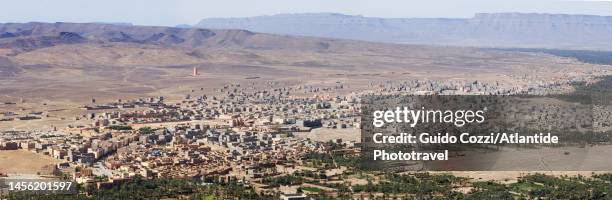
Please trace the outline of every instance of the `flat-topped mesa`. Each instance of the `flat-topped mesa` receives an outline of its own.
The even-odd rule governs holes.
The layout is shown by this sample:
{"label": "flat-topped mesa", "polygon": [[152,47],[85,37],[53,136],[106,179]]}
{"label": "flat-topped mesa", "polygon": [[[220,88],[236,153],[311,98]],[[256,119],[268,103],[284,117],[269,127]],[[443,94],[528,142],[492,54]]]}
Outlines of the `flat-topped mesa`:
{"label": "flat-topped mesa", "polygon": [[525,23],[529,23],[543,25],[575,25],[590,26],[595,25],[608,26],[612,26],[612,16],[583,15],[555,14],[531,13],[478,13],[468,20],[471,23],[498,23],[502,24]]}
{"label": "flat-topped mesa", "polygon": [[423,44],[492,47],[550,48],[584,49],[599,50],[612,50],[612,21],[612,17],[608,16],[556,14],[526,13],[482,13],[476,14],[471,18],[384,18],[328,13],[307,13],[305,14],[284,14],[243,18],[222,18],[204,19],[194,26],[205,28],[242,29],[258,32],[291,35],[324,37],[394,43],[411,44]]}

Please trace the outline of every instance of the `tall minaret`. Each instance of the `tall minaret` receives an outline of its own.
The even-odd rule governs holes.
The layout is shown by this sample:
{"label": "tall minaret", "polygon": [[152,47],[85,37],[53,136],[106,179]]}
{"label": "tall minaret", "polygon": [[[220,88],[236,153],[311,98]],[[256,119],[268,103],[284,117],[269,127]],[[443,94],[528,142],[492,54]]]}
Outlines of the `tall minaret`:
{"label": "tall minaret", "polygon": [[198,72],[197,67],[193,67],[193,76],[197,76],[198,74]]}

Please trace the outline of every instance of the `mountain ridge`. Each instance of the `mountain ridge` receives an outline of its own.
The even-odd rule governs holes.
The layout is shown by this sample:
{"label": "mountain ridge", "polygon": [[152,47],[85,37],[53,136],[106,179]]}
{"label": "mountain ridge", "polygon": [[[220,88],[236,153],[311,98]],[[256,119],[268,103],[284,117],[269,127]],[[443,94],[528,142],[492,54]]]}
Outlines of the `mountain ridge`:
{"label": "mountain ridge", "polygon": [[256,32],[290,35],[362,40],[366,41],[409,44],[447,45],[487,47],[555,48],[605,50],[612,50],[612,16],[553,14],[531,13],[479,13],[470,18],[383,18],[333,13],[301,13],[299,14],[283,14],[241,18],[216,18],[204,19],[194,26],[202,28],[227,29],[227,28],[248,30]]}
{"label": "mountain ridge", "polygon": [[157,26],[130,26],[101,23],[71,23],[61,22],[53,23],[31,22],[29,23],[0,23],[0,48],[6,48],[27,51],[64,44],[85,43],[111,43],[116,42],[146,45],[156,45],[195,48],[224,48],[231,47],[261,49],[286,49],[290,48],[299,49],[316,49],[329,39],[302,38],[296,41],[294,36],[280,36],[263,33],[256,33],[248,30],[226,29],[185,28]]}

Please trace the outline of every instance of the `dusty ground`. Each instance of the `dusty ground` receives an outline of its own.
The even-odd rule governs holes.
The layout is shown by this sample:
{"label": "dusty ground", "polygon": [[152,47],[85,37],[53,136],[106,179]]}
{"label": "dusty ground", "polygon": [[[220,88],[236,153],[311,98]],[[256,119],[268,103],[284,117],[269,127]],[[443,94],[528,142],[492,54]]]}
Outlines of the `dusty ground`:
{"label": "dusty ground", "polygon": [[59,163],[60,161],[44,155],[38,154],[24,150],[12,150],[10,151],[0,151],[0,172],[4,173],[13,174],[36,174],[41,171],[42,168],[47,165],[51,165]]}
{"label": "dusty ground", "polygon": [[354,141],[358,142],[361,140],[360,129],[354,128],[337,129],[325,128],[318,128],[308,132],[297,132],[293,134],[299,138],[309,138],[314,141],[327,142],[331,140],[340,139],[344,141]]}
{"label": "dusty ground", "polygon": [[[458,47],[435,47],[411,45],[397,45],[335,40],[326,42],[331,46],[326,50],[299,48],[258,49],[254,48],[205,48],[193,49],[155,45],[125,44],[121,43],[105,44],[88,43],[56,46],[29,51],[14,55],[0,49],[0,90],[0,113],[8,111],[23,115],[33,111],[42,111],[49,115],[46,119],[29,122],[0,122],[0,130],[25,129],[49,129],[55,126],[62,128],[71,123],[77,125],[84,122],[72,122],[73,116],[87,113],[77,107],[87,104],[94,98],[100,103],[139,98],[164,96],[171,101],[180,99],[191,92],[192,96],[215,93],[215,89],[230,83],[239,83],[246,86],[267,87],[272,84],[289,86],[293,85],[328,86],[341,82],[346,89],[329,95],[362,91],[371,83],[389,80],[412,80],[416,79],[497,81],[503,84],[511,84],[519,86],[525,82],[516,81],[517,77],[546,81],[561,80],[571,74],[588,72],[601,66],[581,63],[573,59],[533,53],[506,52]],[[193,67],[198,68],[200,75],[191,76]],[[296,46],[303,40],[314,40],[295,38]],[[16,103],[4,105],[5,101]]]}

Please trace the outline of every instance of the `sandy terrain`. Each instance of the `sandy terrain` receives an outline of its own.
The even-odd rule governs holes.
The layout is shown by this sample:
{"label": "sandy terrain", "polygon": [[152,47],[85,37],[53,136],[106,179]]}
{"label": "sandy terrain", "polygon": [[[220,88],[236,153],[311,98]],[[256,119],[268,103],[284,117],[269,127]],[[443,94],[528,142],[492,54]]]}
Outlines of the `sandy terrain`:
{"label": "sandy terrain", "polygon": [[38,154],[24,150],[14,150],[12,151],[0,151],[0,172],[4,173],[13,174],[35,174],[41,170],[45,166],[59,163],[60,161],[44,155]]}
{"label": "sandy terrain", "polygon": [[[293,49],[272,49],[232,48],[198,49],[132,44],[116,44],[112,45],[88,43],[56,46],[38,49],[13,56],[1,56],[16,73],[0,75],[0,112],[13,112],[21,116],[34,112],[44,112],[45,117],[41,120],[0,122],[0,130],[27,129],[49,130],[54,127],[65,128],[68,124],[79,125],[91,123],[87,121],[74,121],[74,116],[87,113],[77,107],[90,103],[92,98],[101,103],[132,99],[163,96],[169,101],[181,100],[188,93],[194,96],[211,93],[227,84],[236,83],[247,86],[267,87],[271,82],[288,86],[306,85],[318,87],[342,83],[346,90],[323,95],[336,95],[367,89],[370,83],[384,81],[401,81],[421,79],[460,81],[464,80],[495,81],[501,84],[518,84],[515,77],[526,77],[534,80],[551,81],[575,72],[577,68],[585,72],[602,67],[596,65],[581,63],[571,59],[542,54],[510,53],[458,47],[449,48],[403,45],[394,45],[358,42],[335,41],[330,49],[325,51],[314,49],[299,50]],[[191,75],[193,67],[198,68],[200,74],[196,76]],[[194,50],[205,56],[192,56]]]}
{"label": "sandy terrain", "polygon": [[361,139],[360,130],[355,128],[336,129],[326,128],[318,128],[313,130],[310,132],[299,132],[293,133],[299,138],[310,138],[311,140],[323,142],[327,142],[331,140],[340,139],[344,141],[352,141],[359,142]]}

